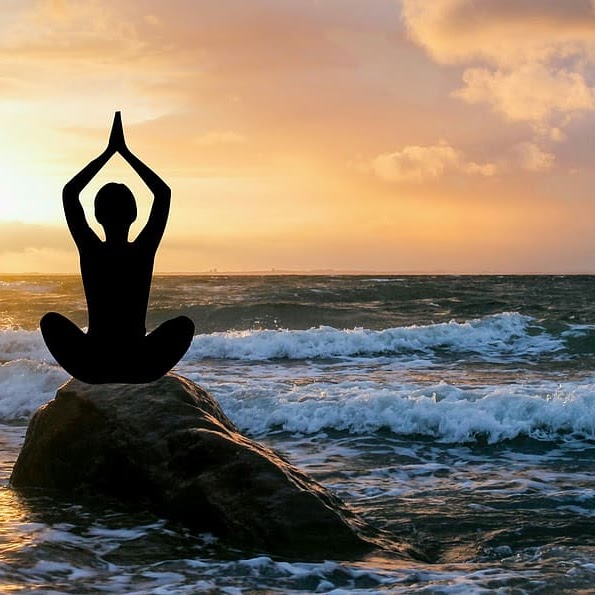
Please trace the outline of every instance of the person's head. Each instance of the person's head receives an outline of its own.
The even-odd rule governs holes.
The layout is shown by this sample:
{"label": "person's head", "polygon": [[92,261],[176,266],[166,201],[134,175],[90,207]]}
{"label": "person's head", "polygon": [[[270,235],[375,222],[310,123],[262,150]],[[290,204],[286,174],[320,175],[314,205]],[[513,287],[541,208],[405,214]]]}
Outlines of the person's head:
{"label": "person's head", "polygon": [[136,202],[131,191],[125,184],[111,182],[104,185],[97,193],[94,204],[95,206],[95,216],[98,222],[106,229],[110,227],[128,227],[136,220],[137,214]]}

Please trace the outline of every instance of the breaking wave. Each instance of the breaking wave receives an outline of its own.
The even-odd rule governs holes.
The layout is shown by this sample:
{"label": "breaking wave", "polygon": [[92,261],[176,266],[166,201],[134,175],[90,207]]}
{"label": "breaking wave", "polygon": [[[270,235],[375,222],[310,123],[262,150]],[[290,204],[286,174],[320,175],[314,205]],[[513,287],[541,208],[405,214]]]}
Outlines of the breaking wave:
{"label": "breaking wave", "polygon": [[486,442],[490,444],[525,437],[543,441],[564,439],[595,440],[595,384],[569,382],[562,384],[540,383],[536,385],[487,386],[481,389],[461,389],[445,383],[429,387],[411,386],[383,387],[373,383],[344,382],[338,384],[320,383],[294,389],[281,395],[272,395],[270,390],[257,395],[217,396],[226,412],[241,429],[259,435],[275,429],[311,435],[323,431],[346,431],[353,434],[368,434],[384,430],[402,436],[421,436],[448,443]]}
{"label": "breaking wave", "polygon": [[214,358],[247,360],[332,358],[337,357],[368,357],[396,355],[415,353],[449,352],[455,354],[475,354],[488,358],[533,356],[564,349],[564,341],[549,334],[533,324],[533,318],[516,313],[503,313],[465,322],[452,322],[420,326],[399,327],[382,330],[370,330],[361,328],[345,330],[324,326],[307,330],[256,330],[219,332],[195,337],[187,358],[195,359]]}

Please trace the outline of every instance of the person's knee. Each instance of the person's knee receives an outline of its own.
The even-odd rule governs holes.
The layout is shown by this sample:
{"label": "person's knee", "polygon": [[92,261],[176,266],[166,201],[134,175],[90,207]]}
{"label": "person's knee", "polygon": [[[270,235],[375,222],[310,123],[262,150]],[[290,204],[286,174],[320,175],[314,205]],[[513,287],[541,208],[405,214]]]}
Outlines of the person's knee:
{"label": "person's knee", "polygon": [[52,324],[61,317],[61,315],[55,312],[49,312],[45,314],[44,315],[40,321],[40,326],[47,326],[48,324]]}
{"label": "person's knee", "polygon": [[189,318],[185,316],[180,316],[163,323],[151,333],[147,337],[153,340],[164,340],[168,341],[188,343],[193,339],[195,327],[193,321]]}
{"label": "person's knee", "polygon": [[67,348],[76,350],[80,345],[80,340],[87,337],[74,323],[64,316],[55,312],[49,312],[44,315],[40,321],[40,330],[45,342],[51,350],[58,347],[62,350]]}
{"label": "person's knee", "polygon": [[188,337],[192,338],[194,336],[195,326],[191,319],[182,315],[164,322],[160,327],[163,331],[163,332],[176,337]]}
{"label": "person's knee", "polygon": [[40,328],[43,334],[54,329],[64,325],[67,320],[65,317],[55,312],[48,312],[41,318],[40,323]]}
{"label": "person's knee", "polygon": [[191,339],[194,336],[195,328],[194,322],[190,318],[186,316],[179,316],[173,320],[179,330],[179,332],[185,336],[190,336]]}

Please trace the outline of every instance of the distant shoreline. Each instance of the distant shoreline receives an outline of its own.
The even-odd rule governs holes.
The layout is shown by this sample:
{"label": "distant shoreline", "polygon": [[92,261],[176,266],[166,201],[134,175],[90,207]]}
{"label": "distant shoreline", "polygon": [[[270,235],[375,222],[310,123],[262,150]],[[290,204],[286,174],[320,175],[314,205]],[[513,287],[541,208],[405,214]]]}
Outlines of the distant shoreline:
{"label": "distant shoreline", "polygon": [[[432,272],[416,271],[407,271],[403,272],[385,271],[315,270],[301,270],[268,269],[270,270],[238,271],[224,271],[214,270],[190,272],[154,272],[154,277],[231,277],[294,276],[339,276],[378,277],[521,277],[525,276],[560,277],[586,277],[595,276],[595,272],[489,272],[463,273],[439,271]],[[75,272],[68,273],[54,272],[43,273],[39,272],[5,273],[0,271],[0,278],[13,277],[79,277],[81,273]]]}

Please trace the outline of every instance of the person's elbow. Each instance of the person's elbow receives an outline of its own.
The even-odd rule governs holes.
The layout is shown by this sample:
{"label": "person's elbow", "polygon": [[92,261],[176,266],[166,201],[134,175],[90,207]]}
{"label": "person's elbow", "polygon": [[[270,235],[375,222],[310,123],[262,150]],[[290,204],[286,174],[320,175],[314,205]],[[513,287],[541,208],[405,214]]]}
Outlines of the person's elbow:
{"label": "person's elbow", "polygon": [[78,198],[78,194],[79,194],[78,190],[72,182],[68,182],[64,187],[62,191],[62,198],[64,204],[70,203],[74,201]]}
{"label": "person's elbow", "polygon": [[170,205],[171,199],[171,190],[169,186],[164,183],[162,189],[161,187],[158,192],[154,197],[164,204]]}

